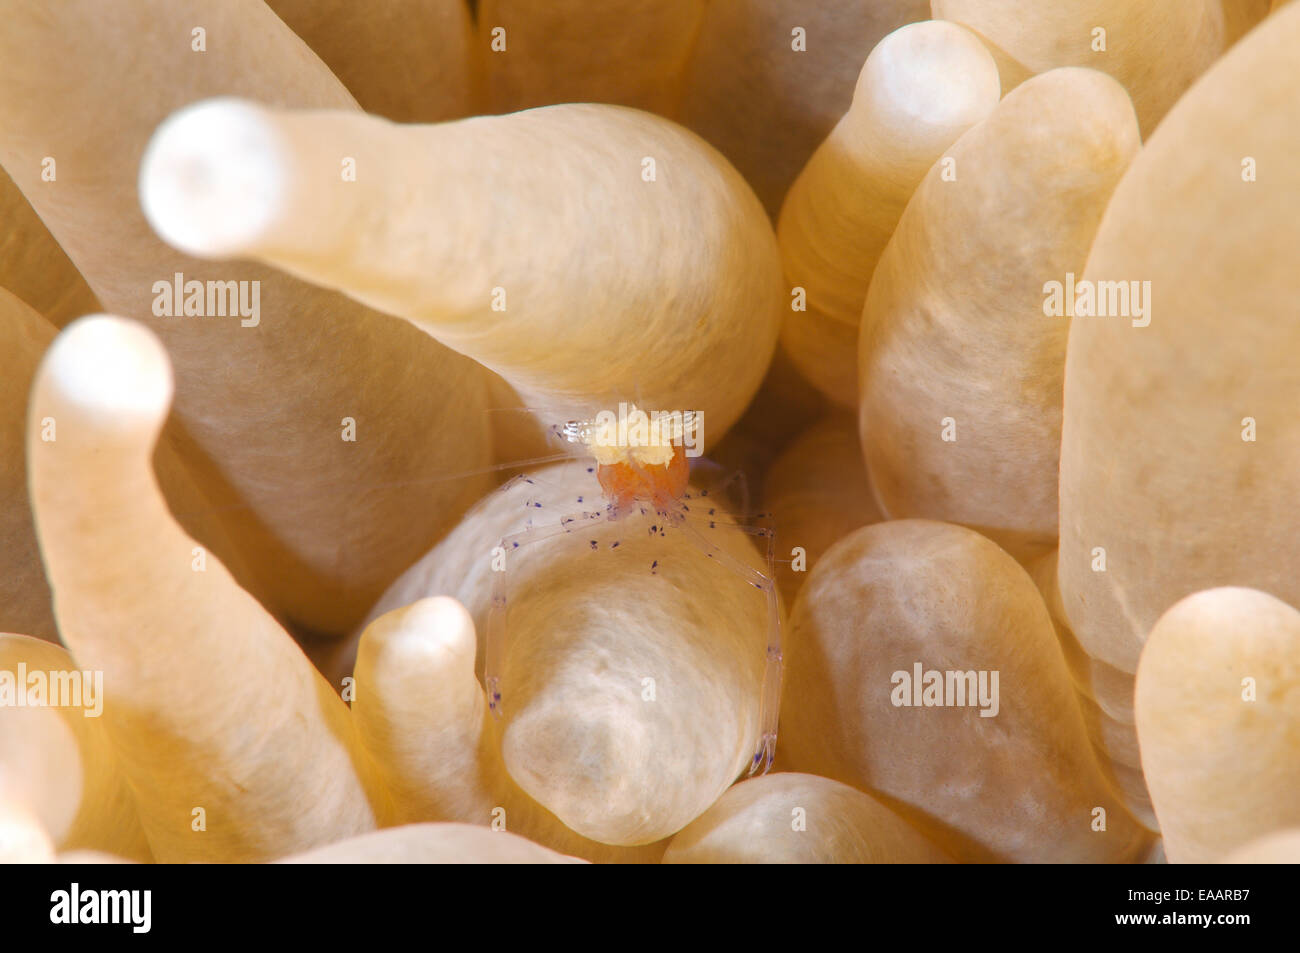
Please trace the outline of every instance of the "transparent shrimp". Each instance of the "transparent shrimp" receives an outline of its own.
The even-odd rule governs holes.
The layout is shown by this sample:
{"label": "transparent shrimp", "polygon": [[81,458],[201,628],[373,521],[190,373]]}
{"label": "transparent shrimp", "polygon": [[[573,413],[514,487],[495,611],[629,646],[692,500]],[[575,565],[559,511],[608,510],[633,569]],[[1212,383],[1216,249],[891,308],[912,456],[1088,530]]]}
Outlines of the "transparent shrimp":
{"label": "transparent shrimp", "polygon": [[[644,455],[629,447],[617,448],[600,441],[594,424],[576,421],[554,428],[555,433],[570,443],[580,443],[596,451],[596,474],[605,495],[605,505],[568,514],[551,526],[529,528],[501,538],[497,552],[505,558],[494,576],[488,620],[484,679],[490,709],[498,719],[503,715],[503,699],[501,682],[508,598],[505,562],[525,546],[599,523],[617,521],[633,512],[656,514],[664,526],[680,531],[697,549],[764,593],[767,611],[764,673],[760,698],[758,741],[747,774],[767,773],[775,755],[782,679],[782,645],[779,601],[773,573],[773,535],[770,529],[747,527],[716,515],[716,509],[705,507],[693,513],[689,501],[689,467],[681,443]],[[709,540],[699,528],[723,525],[766,541],[766,573],[754,569]],[[507,487],[519,480],[532,481],[517,476]]]}
{"label": "transparent shrimp", "polygon": [[[764,593],[767,603],[766,661],[760,698],[759,739],[747,773],[767,772],[772,764],[776,744],[782,676],[781,621],[773,571],[773,535],[770,529],[746,526],[715,514],[710,506],[691,507],[708,497],[708,490],[694,498],[688,491],[690,469],[680,444],[665,459],[650,463],[629,448],[600,447],[602,457],[593,468],[604,492],[604,501],[567,514],[552,526],[531,526],[501,539],[499,545],[506,561],[526,545],[604,522],[616,521],[633,513],[653,513],[660,518],[659,533],[668,526],[681,532],[697,549]],[[417,480],[366,484],[370,491],[420,485],[562,461],[578,461],[600,441],[599,427],[592,422],[573,421],[550,428],[553,435],[576,448],[570,450]],[[484,681],[491,711],[499,718],[502,712],[501,677],[508,599],[507,572],[494,572],[487,626]],[[700,528],[722,526],[766,541],[766,572],[757,571],[710,541]],[[178,519],[194,518],[206,513],[244,509],[246,503],[175,512]],[[738,482],[741,500],[749,499],[743,475],[736,471],[728,482]],[[519,474],[497,489],[499,493],[521,481],[531,483],[533,478]],[[544,408],[500,408],[501,412],[545,414]],[[685,413],[683,427],[692,427],[692,412]]]}

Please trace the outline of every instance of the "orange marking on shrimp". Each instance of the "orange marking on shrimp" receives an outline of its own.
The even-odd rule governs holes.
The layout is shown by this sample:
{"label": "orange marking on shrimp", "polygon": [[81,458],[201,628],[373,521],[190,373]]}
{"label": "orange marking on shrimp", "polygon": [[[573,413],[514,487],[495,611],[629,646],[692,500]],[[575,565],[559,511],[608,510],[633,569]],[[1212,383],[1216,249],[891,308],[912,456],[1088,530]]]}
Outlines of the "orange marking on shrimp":
{"label": "orange marking on shrimp", "polygon": [[689,468],[686,456],[681,446],[675,446],[670,461],[666,464],[633,464],[625,461],[597,465],[597,478],[606,497],[619,512],[628,509],[638,500],[648,501],[660,509],[670,502],[681,499],[689,483]]}

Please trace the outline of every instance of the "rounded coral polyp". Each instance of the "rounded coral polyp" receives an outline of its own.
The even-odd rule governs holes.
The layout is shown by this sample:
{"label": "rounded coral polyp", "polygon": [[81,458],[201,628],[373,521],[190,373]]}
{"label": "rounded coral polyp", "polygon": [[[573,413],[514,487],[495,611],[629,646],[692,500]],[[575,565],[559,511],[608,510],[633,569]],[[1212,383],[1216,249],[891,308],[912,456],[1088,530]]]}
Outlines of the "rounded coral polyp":
{"label": "rounded coral polyp", "polygon": [[[1223,586],[1249,586],[1300,606],[1300,538],[1295,531],[1296,491],[1287,475],[1300,471],[1300,419],[1294,411],[1299,384],[1300,325],[1294,318],[1300,285],[1290,252],[1300,243],[1300,125],[1294,88],[1293,52],[1300,47],[1300,8],[1293,4],[1271,15],[1216,62],[1165,116],[1117,185],[1088,255],[1083,280],[1142,279],[1152,290],[1145,316],[1081,317],[1071,323],[1065,369],[1060,468],[1060,544],[1058,574],[1062,618],[1100,676],[1092,682],[1092,695],[1113,723],[1115,741],[1104,748],[1134,782],[1133,799],[1144,800],[1132,715],[1133,680],[1148,634],[1171,605],[1191,592]],[[1195,541],[1174,547],[1166,541],[1183,538]]]}
{"label": "rounded coral polyp", "polygon": [[[492,741],[506,773],[527,796],[586,839],[629,849],[649,848],[702,812],[749,766],[758,741],[768,608],[765,596],[716,558],[705,558],[683,531],[663,530],[659,516],[634,513],[619,521],[604,520],[505,556],[510,594],[501,678],[510,699]],[[600,486],[586,465],[575,463],[547,468],[484,499],[453,532],[401,578],[375,608],[375,617],[435,594],[453,594],[473,616],[479,642],[478,665],[483,666],[495,573],[484,540],[502,539],[530,519],[545,528],[600,499]],[[701,530],[730,558],[755,569],[763,564],[748,537],[719,520],[716,529]],[[555,842],[555,848],[588,857],[587,848]],[[469,678],[474,655],[463,655],[460,678]],[[658,688],[647,701],[647,678]]]}
{"label": "rounded coral polyp", "polygon": [[[1040,74],[1010,92],[985,119],[967,132],[949,149],[954,178],[941,163],[931,168],[906,209],[878,264],[864,307],[858,350],[860,390],[859,417],[864,455],[875,493],[889,517],[942,519],[976,528],[1021,559],[1049,550],[1056,540],[1063,387],[1069,319],[1045,313],[1043,282],[1081,273],[1109,198],[1140,144],[1130,97],[1115,80],[1096,70],[1068,68]],[[981,169],[1013,167],[1016,175],[984,175]],[[998,209],[996,227],[984,227],[991,209]]]}

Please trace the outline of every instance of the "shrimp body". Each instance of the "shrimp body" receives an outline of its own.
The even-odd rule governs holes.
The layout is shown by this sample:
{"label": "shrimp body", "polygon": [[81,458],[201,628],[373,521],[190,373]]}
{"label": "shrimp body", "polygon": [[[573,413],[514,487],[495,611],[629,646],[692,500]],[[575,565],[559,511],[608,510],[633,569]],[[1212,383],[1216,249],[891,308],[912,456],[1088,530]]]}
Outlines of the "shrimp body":
{"label": "shrimp body", "polygon": [[661,513],[667,512],[673,502],[680,500],[689,483],[689,468],[686,456],[681,447],[677,446],[666,464],[642,464],[631,459],[598,464],[596,476],[605,495],[617,513],[629,512],[638,501],[648,501]]}
{"label": "shrimp body", "polygon": [[[596,522],[619,519],[635,511],[645,512],[648,503],[666,524],[677,527],[706,557],[717,560],[765,595],[768,618],[765,667],[759,706],[759,737],[748,773],[766,772],[772,764],[777,735],[782,667],[780,606],[772,573],[772,535],[770,530],[749,530],[767,543],[768,573],[760,572],[714,544],[702,534],[697,522],[716,527],[713,508],[701,517],[691,513],[686,501],[690,476],[687,448],[687,437],[698,432],[699,416],[695,411],[672,415],[666,425],[659,421],[648,427],[614,426],[608,418],[591,421],[574,421],[554,427],[554,433],[571,443],[582,444],[594,459],[596,476],[608,504],[603,508],[570,514],[548,528],[531,527],[502,539],[496,551],[504,556],[525,545],[574,531]],[[495,578],[488,622],[485,681],[490,712],[499,719],[502,713],[501,673],[507,598],[503,561]],[[631,414],[645,414],[632,405]]]}
{"label": "shrimp body", "polygon": [[635,504],[649,502],[658,512],[666,515],[678,505],[690,482],[687,447],[696,445],[691,439],[699,434],[700,414],[691,411],[648,415],[634,405],[620,404],[619,416],[601,414],[593,421],[573,421],[556,428],[556,433],[569,442],[582,444],[596,461],[598,480],[609,503],[611,516],[617,518],[632,510]]}

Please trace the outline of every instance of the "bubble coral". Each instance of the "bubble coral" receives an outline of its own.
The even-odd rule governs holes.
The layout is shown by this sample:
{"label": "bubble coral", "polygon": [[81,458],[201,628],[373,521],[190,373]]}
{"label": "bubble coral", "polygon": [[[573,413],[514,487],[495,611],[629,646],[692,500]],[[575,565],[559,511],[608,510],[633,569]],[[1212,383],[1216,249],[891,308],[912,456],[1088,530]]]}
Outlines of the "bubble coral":
{"label": "bubble coral", "polygon": [[[1294,332],[1298,6],[1262,0],[1078,0],[1026,5],[1003,0],[677,1],[394,0],[379,7],[299,0],[0,0],[0,631],[0,716],[0,859],[25,861],[624,862],[1264,861],[1295,857],[1296,679]],[[700,415],[708,455],[663,474],[683,520],[638,511],[636,454],[618,447],[619,479],[546,436],[622,403]],[[1081,283],[1137,279],[1155,289],[1142,316],[1053,314],[1044,294]],[[783,701],[776,773],[737,783],[770,736],[761,714]],[[765,580],[770,527],[783,605]],[[587,519],[610,495],[627,517]],[[490,714],[496,674],[509,703]]]}

